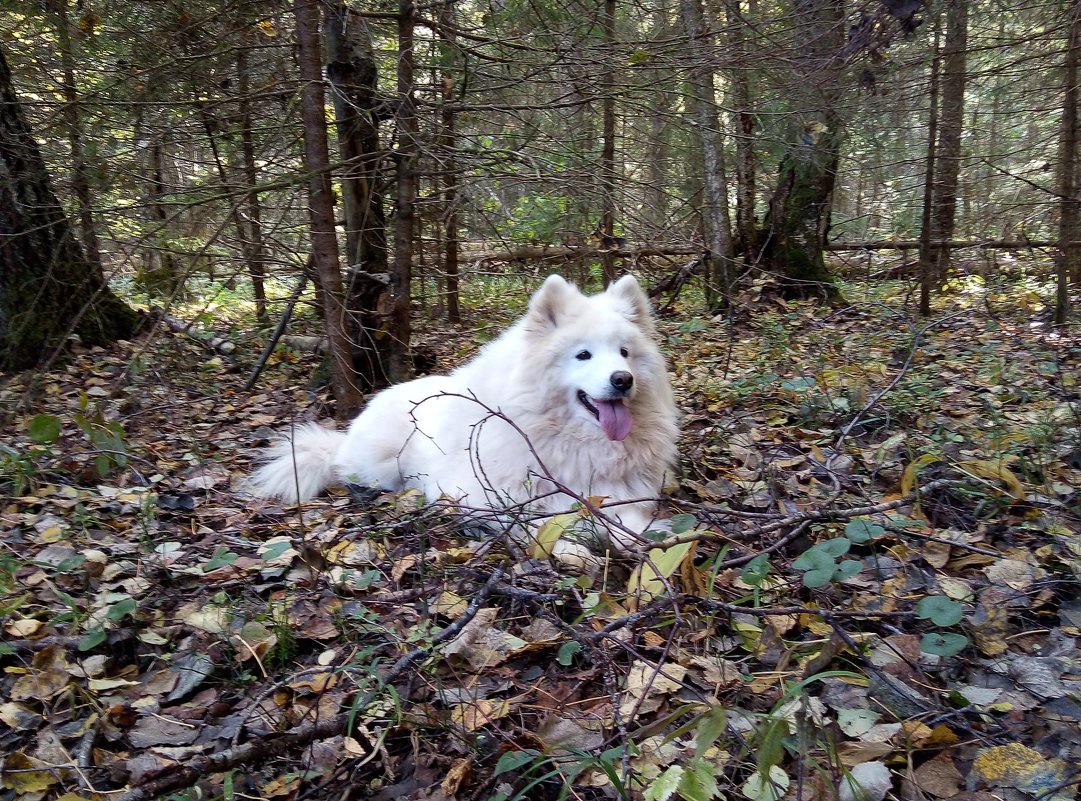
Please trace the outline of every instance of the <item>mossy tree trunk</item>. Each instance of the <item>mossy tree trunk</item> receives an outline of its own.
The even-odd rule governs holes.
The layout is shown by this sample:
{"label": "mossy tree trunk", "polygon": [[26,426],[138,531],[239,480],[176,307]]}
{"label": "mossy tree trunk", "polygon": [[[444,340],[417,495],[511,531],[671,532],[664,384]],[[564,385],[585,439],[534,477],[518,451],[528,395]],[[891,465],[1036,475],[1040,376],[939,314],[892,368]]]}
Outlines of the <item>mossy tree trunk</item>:
{"label": "mossy tree trunk", "polygon": [[769,265],[783,277],[785,293],[797,296],[819,296],[832,300],[840,296],[824,260],[824,251],[830,218],[830,211],[839,157],[839,145],[844,132],[839,119],[833,119],[828,123],[813,123],[805,127],[802,144],[791,149],[781,162],[777,186],[772,196],[766,222],[767,234],[763,253]]}
{"label": "mossy tree trunk", "polygon": [[781,161],[776,188],[770,201],[761,253],[766,265],[782,275],[787,294],[835,299],[840,295],[825,264],[824,252],[841,145],[844,137],[844,120],[838,111],[842,93],[842,56],[846,31],[843,0],[792,0],[795,41],[803,43],[789,89],[794,122],[788,151]]}
{"label": "mossy tree trunk", "polygon": [[13,89],[11,74],[4,55],[0,50],[0,370],[26,369],[46,359],[71,333],[77,334],[85,345],[100,345],[131,336],[140,324],[137,313],[111,293],[100,268],[88,262],[52,187],[39,149]]}

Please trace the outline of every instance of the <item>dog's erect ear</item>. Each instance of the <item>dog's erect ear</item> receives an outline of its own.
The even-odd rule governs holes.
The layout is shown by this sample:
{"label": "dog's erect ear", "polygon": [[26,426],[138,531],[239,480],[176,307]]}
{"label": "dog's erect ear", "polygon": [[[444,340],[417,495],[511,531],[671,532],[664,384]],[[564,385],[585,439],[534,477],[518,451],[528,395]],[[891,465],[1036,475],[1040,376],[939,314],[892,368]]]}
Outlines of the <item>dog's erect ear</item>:
{"label": "dog's erect ear", "polygon": [[581,294],[576,287],[557,274],[553,274],[548,277],[543,284],[532,297],[529,304],[529,316],[533,322],[543,327],[557,327],[573,300]]}
{"label": "dog's erect ear", "polygon": [[618,301],[624,312],[632,322],[648,333],[652,333],[654,329],[649,299],[642,289],[634,276],[626,275],[608,286],[606,293]]}

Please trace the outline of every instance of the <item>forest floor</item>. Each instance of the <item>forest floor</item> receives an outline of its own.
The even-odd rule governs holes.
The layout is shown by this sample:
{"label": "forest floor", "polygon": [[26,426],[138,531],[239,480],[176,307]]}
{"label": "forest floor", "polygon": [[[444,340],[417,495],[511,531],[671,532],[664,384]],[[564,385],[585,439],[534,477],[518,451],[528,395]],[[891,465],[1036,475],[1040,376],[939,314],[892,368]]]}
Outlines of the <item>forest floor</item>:
{"label": "forest floor", "polygon": [[[1081,779],[1081,336],[1053,332],[1039,293],[1022,283],[952,287],[929,320],[916,319],[904,284],[846,285],[849,307],[780,300],[760,284],[747,290],[732,320],[702,316],[687,303],[660,324],[683,417],[682,479],[667,506],[693,542],[652,552],[646,568],[627,557],[611,558],[596,576],[562,576],[541,558],[512,563],[498,542],[477,542],[456,529],[454,517],[407,492],[360,503],[341,490],[294,508],[250,499],[236,490],[256,448],[292,420],[324,416],[327,394],[309,384],[316,357],[279,351],[255,392],[241,390],[261,343],[245,342],[232,357],[217,356],[186,337],[167,334],[75,355],[71,363],[0,384],[0,408],[13,409],[0,442],[0,657],[0,800],[195,798],[556,799],[854,798],[854,783],[871,798],[1074,799]],[[447,370],[522,308],[526,295],[502,289],[474,293],[465,326],[417,322],[423,340]]]}

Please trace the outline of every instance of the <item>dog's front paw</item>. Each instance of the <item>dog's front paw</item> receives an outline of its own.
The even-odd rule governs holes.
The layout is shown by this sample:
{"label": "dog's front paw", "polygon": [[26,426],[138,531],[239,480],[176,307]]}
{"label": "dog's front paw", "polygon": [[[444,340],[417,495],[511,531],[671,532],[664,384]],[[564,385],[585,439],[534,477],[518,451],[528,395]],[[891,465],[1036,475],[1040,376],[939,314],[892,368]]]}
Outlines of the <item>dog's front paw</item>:
{"label": "dog's front paw", "polygon": [[552,558],[563,568],[570,572],[589,575],[597,572],[601,566],[601,560],[586,545],[564,536],[554,543],[551,553]]}

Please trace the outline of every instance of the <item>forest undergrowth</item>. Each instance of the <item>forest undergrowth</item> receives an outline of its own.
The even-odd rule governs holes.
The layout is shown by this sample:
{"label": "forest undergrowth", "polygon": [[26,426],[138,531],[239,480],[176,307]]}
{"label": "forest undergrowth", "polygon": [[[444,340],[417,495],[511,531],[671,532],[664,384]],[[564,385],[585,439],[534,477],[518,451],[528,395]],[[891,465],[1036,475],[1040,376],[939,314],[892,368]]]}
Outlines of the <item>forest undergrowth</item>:
{"label": "forest undergrowth", "polygon": [[[847,306],[783,300],[764,282],[747,288],[731,316],[708,317],[687,299],[659,324],[682,412],[681,475],[667,502],[675,534],[582,576],[561,574],[538,550],[514,558],[497,538],[472,538],[447,511],[410,492],[360,499],[341,489],[297,508],[253,500],[237,490],[257,447],[295,420],[326,417],[329,394],[313,382],[319,358],[280,349],[252,393],[241,390],[262,343],[235,332],[241,347],[224,357],[187,337],[164,332],[110,349],[79,352],[65,365],[9,378],[0,388],[0,408],[11,409],[0,446],[0,625],[0,753],[5,754],[0,799],[311,798],[432,799],[687,799],[1075,798],[1081,778],[1081,396],[1081,338],[1052,330],[1039,293],[1022,283],[954,285],[928,320],[916,319],[906,284],[846,285]],[[449,370],[522,308],[504,306],[505,289],[474,293],[461,328],[417,320],[421,343]]]}

